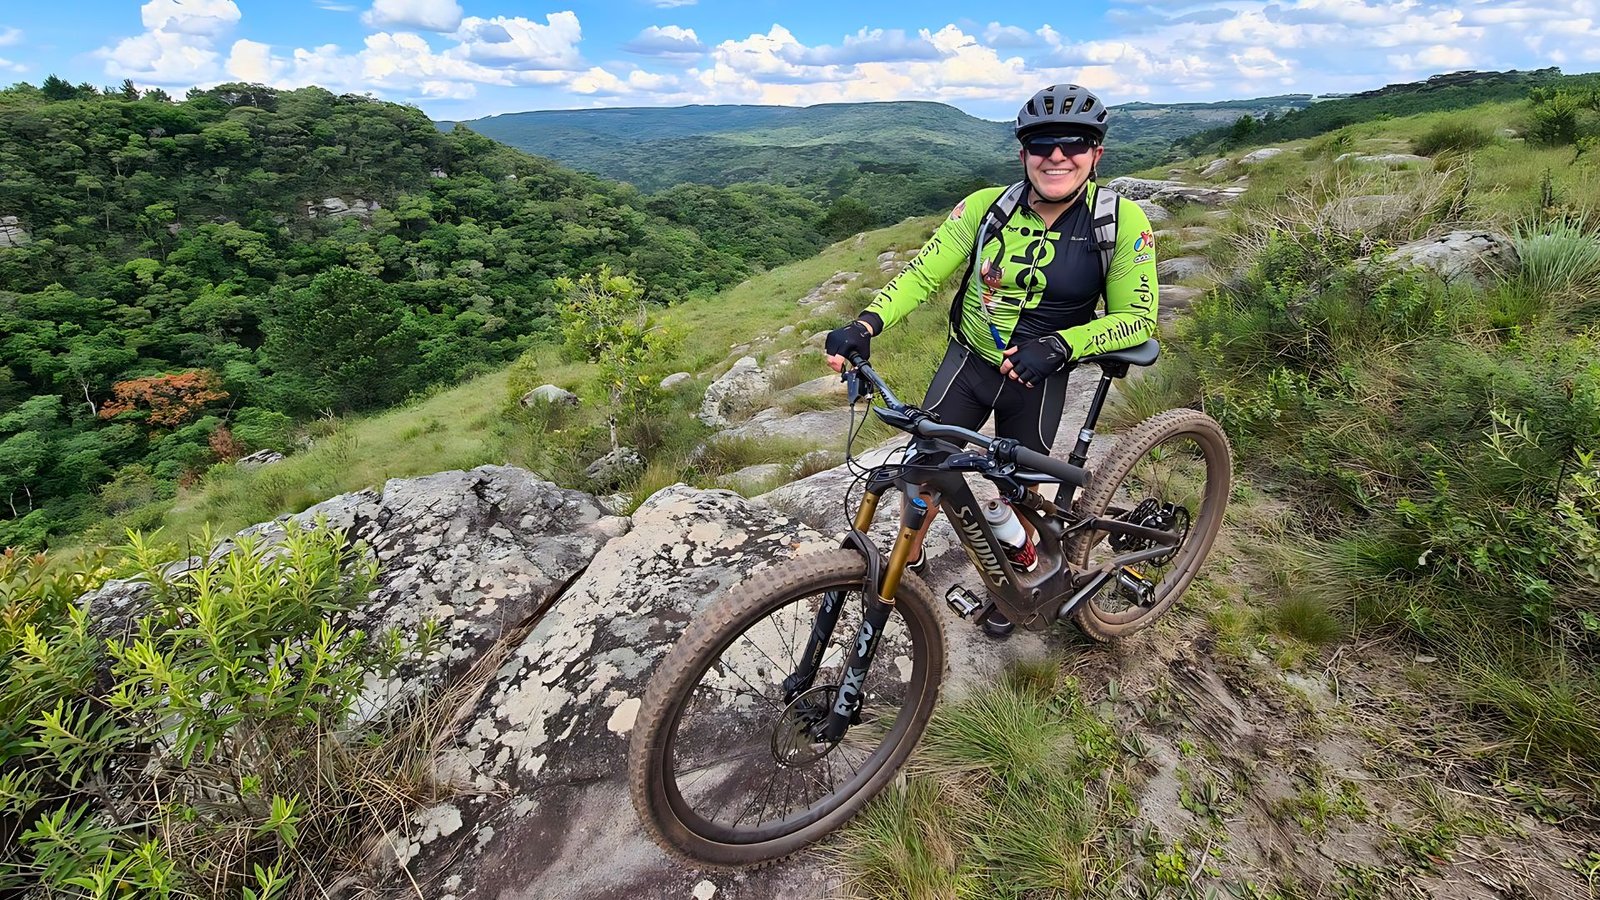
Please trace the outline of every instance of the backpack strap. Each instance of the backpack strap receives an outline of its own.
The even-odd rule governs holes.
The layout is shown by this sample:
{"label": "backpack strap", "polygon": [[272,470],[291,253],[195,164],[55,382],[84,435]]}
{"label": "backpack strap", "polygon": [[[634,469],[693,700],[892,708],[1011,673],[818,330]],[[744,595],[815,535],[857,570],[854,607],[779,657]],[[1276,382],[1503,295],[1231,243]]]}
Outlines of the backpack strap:
{"label": "backpack strap", "polygon": [[1099,251],[1102,264],[1102,279],[1107,278],[1116,246],[1119,213],[1121,196],[1115,191],[1107,187],[1097,186],[1092,217],[1092,237]]}
{"label": "backpack strap", "polygon": [[1027,185],[1026,181],[1020,181],[1011,185],[998,196],[985,213],[976,232],[971,258],[953,300],[949,316],[951,333],[954,338],[965,345],[960,326],[966,295],[972,279],[982,262],[982,249],[989,237],[1003,228],[1020,203]]}

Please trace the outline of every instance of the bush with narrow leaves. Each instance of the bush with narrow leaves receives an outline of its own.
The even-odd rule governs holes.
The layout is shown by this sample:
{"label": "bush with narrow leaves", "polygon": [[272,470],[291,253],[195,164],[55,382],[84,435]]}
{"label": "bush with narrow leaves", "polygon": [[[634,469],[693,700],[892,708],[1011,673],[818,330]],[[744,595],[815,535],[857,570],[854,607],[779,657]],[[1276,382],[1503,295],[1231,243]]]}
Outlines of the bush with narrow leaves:
{"label": "bush with narrow leaves", "polygon": [[6,650],[0,696],[0,891],[40,884],[51,897],[320,897],[359,866],[362,840],[391,828],[413,804],[435,796],[419,757],[435,744],[424,706],[351,715],[370,677],[387,678],[402,661],[432,653],[432,627],[408,644],[397,633],[369,634],[349,624],[349,615],[375,582],[375,565],[363,549],[333,531],[293,529],[277,544],[242,536],[224,551],[168,572],[171,553],[134,534],[118,567],[149,586],[126,622],[90,613],[76,598],[110,571],[98,565],[89,576],[54,574],[47,560],[7,555],[0,566],[0,649]]}

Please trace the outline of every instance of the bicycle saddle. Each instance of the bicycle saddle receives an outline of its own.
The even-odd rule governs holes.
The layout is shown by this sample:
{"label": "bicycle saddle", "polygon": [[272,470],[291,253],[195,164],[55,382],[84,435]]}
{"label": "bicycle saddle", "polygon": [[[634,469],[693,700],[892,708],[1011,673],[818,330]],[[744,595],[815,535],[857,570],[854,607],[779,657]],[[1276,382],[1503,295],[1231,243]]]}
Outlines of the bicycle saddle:
{"label": "bicycle saddle", "polygon": [[1119,376],[1126,373],[1128,366],[1146,367],[1155,363],[1159,355],[1160,349],[1158,340],[1152,338],[1135,347],[1101,354],[1090,355],[1080,358],[1077,362],[1097,365],[1109,371],[1114,369],[1113,374]]}

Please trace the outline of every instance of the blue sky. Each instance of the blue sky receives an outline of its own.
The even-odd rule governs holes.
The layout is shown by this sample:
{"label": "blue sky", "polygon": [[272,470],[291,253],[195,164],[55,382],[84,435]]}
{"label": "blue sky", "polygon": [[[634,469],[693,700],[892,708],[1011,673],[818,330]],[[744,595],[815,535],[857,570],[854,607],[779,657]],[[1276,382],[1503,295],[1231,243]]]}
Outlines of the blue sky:
{"label": "blue sky", "polygon": [[1560,66],[1566,72],[1600,71],[1600,0],[1104,0],[1051,4],[799,2],[768,0],[621,0],[548,4],[500,0],[70,0],[62,3],[10,3],[0,9],[0,84],[58,74],[74,82],[160,86],[176,94],[189,87],[241,80],[291,87],[312,84],[415,104],[439,120],[531,109],[731,103],[803,104],[857,100],[922,99],[946,102],[985,118],[1008,118],[1033,89],[1067,80],[1090,85],[1110,103],[1204,101],[1276,94],[1362,90],[1445,71]]}

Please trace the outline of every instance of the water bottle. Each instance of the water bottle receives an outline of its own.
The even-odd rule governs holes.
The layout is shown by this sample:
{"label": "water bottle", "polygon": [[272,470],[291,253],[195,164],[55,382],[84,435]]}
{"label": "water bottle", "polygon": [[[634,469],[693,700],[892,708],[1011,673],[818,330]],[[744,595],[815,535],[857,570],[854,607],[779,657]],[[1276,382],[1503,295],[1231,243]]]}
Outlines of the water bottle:
{"label": "water bottle", "polygon": [[1023,571],[1032,571],[1037,563],[1036,551],[1017,515],[1008,503],[996,497],[986,502],[983,507],[985,517],[1001,543],[1007,557],[1015,567]]}

